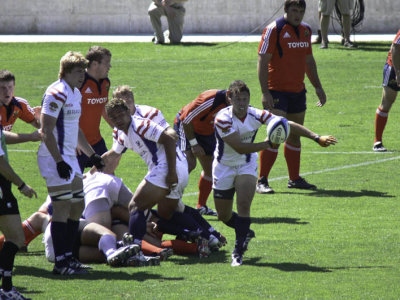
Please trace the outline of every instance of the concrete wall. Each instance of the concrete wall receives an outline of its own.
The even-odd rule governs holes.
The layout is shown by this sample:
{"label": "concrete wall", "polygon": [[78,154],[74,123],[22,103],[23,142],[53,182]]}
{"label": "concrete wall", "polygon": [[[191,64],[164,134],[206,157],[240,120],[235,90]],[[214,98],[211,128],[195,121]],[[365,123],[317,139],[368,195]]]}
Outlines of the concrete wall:
{"label": "concrete wall", "polygon": [[[151,34],[152,30],[147,14],[147,9],[151,0],[66,0],[62,1],[50,0],[0,0],[0,34]],[[185,33],[248,33],[254,30],[255,33],[260,33],[262,29],[261,25],[267,21],[283,15],[282,0],[189,0],[186,4]],[[400,0],[364,0],[366,9],[362,32],[369,33],[395,33],[400,28],[399,23]],[[316,30],[318,19],[318,0],[308,0],[306,14],[304,20]]]}

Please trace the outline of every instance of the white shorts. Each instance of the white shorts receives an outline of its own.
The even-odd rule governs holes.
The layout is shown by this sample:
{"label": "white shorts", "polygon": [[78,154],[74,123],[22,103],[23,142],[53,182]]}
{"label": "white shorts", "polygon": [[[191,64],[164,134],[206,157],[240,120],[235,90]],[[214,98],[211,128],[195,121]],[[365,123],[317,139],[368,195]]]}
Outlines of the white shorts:
{"label": "white shorts", "polygon": [[353,0],[319,0],[319,12],[320,12],[324,15],[331,15],[335,6],[336,1],[338,4],[339,9],[342,15],[349,15],[351,10],[354,8],[354,4]]}
{"label": "white shorts", "polygon": [[235,187],[235,180],[237,176],[242,175],[251,175],[257,178],[258,177],[257,172],[257,160],[252,160],[248,163],[238,166],[227,166],[218,162],[216,159],[214,159],[212,168],[213,180],[213,184],[212,188],[219,190],[227,190],[231,189]]}
{"label": "white shorts", "polygon": [[42,176],[46,181],[47,187],[56,186],[60,186],[70,184],[76,176],[82,179],[82,174],[76,156],[62,155],[63,160],[72,168],[72,172],[69,180],[64,179],[60,177],[57,171],[57,166],[55,161],[52,156],[38,156],[37,159],[40,172]]}
{"label": "white shorts", "polygon": [[[119,205],[127,207],[132,197],[132,192],[123,184],[122,179],[112,175],[99,172],[95,172],[94,174],[86,173],[83,181],[85,197],[85,209],[83,213],[84,218],[88,218],[97,212],[110,210],[112,206]],[[122,188],[124,191],[123,195],[120,194]]]}
{"label": "white shorts", "polygon": [[[188,183],[189,174],[188,173],[188,166],[186,160],[182,161],[178,159],[176,161],[176,170],[178,178],[178,185],[173,189],[171,191],[166,197],[172,199],[178,199],[182,198],[184,190]],[[168,189],[168,186],[166,185],[165,178],[168,172],[168,164],[160,164],[155,167],[148,173],[146,175],[144,179],[149,182],[156,186],[160,187],[164,189]]]}

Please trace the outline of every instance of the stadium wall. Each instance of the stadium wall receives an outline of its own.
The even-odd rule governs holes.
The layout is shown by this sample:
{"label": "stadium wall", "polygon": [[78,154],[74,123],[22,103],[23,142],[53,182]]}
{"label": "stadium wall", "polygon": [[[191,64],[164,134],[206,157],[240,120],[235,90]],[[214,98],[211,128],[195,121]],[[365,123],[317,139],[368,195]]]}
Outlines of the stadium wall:
{"label": "stadium wall", "polygon": [[[62,1],[44,0],[29,1],[25,0],[0,0],[0,34],[139,34],[152,34],[152,29],[146,12],[151,0],[121,0],[117,1],[101,0],[66,0]],[[261,25],[283,14],[282,0],[190,0],[186,3],[185,34],[215,34],[248,33],[254,30],[254,33],[262,33]],[[400,1],[386,0],[364,0],[365,6],[365,16],[361,32],[368,33],[395,33],[399,29],[398,22],[400,7]],[[309,0],[304,21],[310,24],[315,32],[318,26],[318,0]],[[331,32],[340,30],[336,22],[335,29],[330,25]]]}

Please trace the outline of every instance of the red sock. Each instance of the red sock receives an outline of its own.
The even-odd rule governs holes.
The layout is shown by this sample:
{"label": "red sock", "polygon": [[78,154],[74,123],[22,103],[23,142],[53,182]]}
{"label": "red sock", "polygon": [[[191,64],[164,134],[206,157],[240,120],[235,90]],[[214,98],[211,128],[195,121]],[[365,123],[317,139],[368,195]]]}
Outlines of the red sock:
{"label": "red sock", "polygon": [[26,221],[23,221],[22,225],[25,237],[25,242],[24,242],[26,246],[29,245],[30,242],[39,235],[42,233],[40,232],[36,232],[28,220],[24,220]]}
{"label": "red sock", "polygon": [[285,142],[284,147],[284,154],[286,161],[289,173],[289,179],[292,180],[296,180],[300,178],[299,172],[300,168],[300,166],[301,146],[297,147],[292,145],[287,142]]}
{"label": "red sock", "polygon": [[387,122],[388,116],[388,111],[384,111],[382,110],[378,107],[376,111],[375,122],[375,138],[374,143],[378,141],[382,141],[382,138],[385,127]]}
{"label": "red sock", "polygon": [[206,206],[207,200],[212,190],[212,178],[209,177],[204,175],[203,171],[201,174],[201,176],[199,182],[199,195],[198,199],[197,208],[199,208],[203,206]]}
{"label": "red sock", "polygon": [[162,241],[162,247],[167,248],[172,248],[175,254],[179,254],[183,255],[188,254],[196,254],[198,250],[197,249],[198,247],[196,243],[188,243],[184,241],[180,240],[168,240],[166,241]]}
{"label": "red sock", "polygon": [[160,253],[163,249],[153,245],[149,243],[144,240],[142,240],[142,250],[145,255],[149,255],[156,254]]}
{"label": "red sock", "polygon": [[260,152],[260,160],[259,164],[260,166],[260,170],[259,177],[265,176],[263,177],[268,178],[270,171],[272,168],[276,160],[278,153],[278,149],[268,149]]}

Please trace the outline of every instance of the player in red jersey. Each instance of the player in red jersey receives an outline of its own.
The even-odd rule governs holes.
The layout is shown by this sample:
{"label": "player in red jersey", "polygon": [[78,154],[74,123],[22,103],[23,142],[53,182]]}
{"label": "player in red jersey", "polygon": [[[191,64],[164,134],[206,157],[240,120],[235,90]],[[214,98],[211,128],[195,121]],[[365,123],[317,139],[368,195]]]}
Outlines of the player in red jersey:
{"label": "player in red jersey", "polygon": [[[98,46],[91,46],[85,57],[89,62],[84,81],[80,89],[82,96],[82,112],[79,125],[89,143],[97,154],[101,155],[107,151],[107,148],[105,142],[100,133],[100,124],[102,115],[107,122],[111,127],[111,124],[105,112],[105,104],[107,103],[110,86],[110,81],[108,78],[108,73],[111,67],[111,53],[108,49]],[[86,155],[81,152],[78,156],[79,164],[82,172],[87,167],[91,167],[92,165]]]}
{"label": "player in red jersey", "polygon": [[175,120],[174,128],[177,132],[179,136],[179,145],[181,149],[186,154],[190,173],[196,166],[196,158],[198,158],[203,169],[199,183],[199,194],[197,208],[201,214],[210,215],[217,215],[214,211],[206,206],[207,199],[212,189],[212,169],[213,153],[215,149],[216,142],[214,124],[215,115],[222,109],[231,104],[226,95],[226,90],[220,90],[214,89],[205,91],[199,95],[191,102],[182,108],[178,114]]}
{"label": "player in red jersey", "polygon": [[40,128],[39,118],[35,116],[34,109],[31,108],[28,101],[22,98],[14,96],[15,84],[15,77],[10,71],[6,70],[1,70],[2,74],[9,73],[10,75],[10,79],[8,82],[9,88],[6,94],[2,95],[2,102],[3,104],[0,108],[1,125],[4,131],[11,131],[14,124],[18,118],[22,119],[25,122],[30,124],[36,128]]}
{"label": "player in red jersey", "polygon": [[[312,53],[311,42],[311,28],[306,24],[302,22],[306,7],[305,0],[285,0],[284,7],[285,12],[284,17],[278,19],[264,29],[258,52],[258,75],[262,93],[262,101],[263,107],[278,115],[300,124],[304,124],[306,105],[306,93],[304,79],[306,73],[319,99],[317,106],[322,107],[326,102],[326,96],[318,76],[316,64]],[[288,188],[315,189],[316,186],[308,183],[299,175],[301,146],[300,136],[291,133],[284,146],[284,153],[289,173]],[[262,150],[260,156],[260,176],[257,186],[257,193],[274,193],[268,183],[268,176],[278,154],[278,149]]]}
{"label": "player in red jersey", "polygon": [[376,111],[375,124],[375,138],[373,148],[374,152],[384,152],[388,150],[383,146],[382,141],[382,137],[387,121],[389,112],[392,106],[396,99],[398,91],[400,90],[400,29],[392,43],[383,72],[383,90],[381,102]]}

